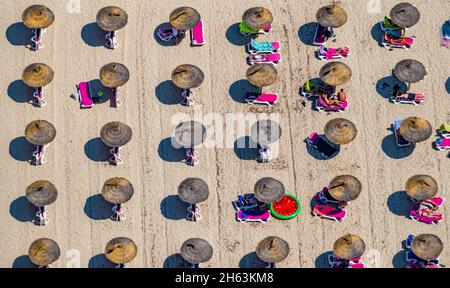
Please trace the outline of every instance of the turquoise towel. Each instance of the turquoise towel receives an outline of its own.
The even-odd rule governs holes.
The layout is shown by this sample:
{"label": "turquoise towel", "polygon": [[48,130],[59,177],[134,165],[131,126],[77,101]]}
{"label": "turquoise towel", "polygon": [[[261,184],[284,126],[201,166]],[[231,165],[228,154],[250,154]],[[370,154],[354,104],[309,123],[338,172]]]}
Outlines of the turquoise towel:
{"label": "turquoise towel", "polygon": [[252,47],[256,50],[259,51],[270,51],[270,52],[274,51],[274,48],[271,42],[259,42],[252,39],[251,42]]}

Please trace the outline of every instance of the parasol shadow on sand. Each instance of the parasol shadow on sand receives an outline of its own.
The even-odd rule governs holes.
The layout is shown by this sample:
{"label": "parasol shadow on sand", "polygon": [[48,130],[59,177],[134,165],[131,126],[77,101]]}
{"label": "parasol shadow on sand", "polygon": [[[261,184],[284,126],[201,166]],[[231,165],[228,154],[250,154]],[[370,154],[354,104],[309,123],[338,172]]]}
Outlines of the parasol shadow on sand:
{"label": "parasol shadow on sand", "polygon": [[314,40],[315,32],[317,28],[318,23],[316,22],[310,22],[301,26],[298,31],[298,36],[300,40],[303,44],[311,46],[316,46],[313,44]]}
{"label": "parasol shadow on sand", "polygon": [[11,157],[17,161],[30,162],[30,164],[33,159],[32,154],[35,148],[35,146],[28,142],[24,136],[21,136],[14,139],[10,142],[9,149],[9,153]]}
{"label": "parasol shadow on sand", "polygon": [[106,45],[106,41],[105,36],[106,32],[95,22],[94,22],[87,24],[82,28],[81,33],[81,37],[85,44],[86,44],[92,47],[107,47]]}
{"label": "parasol shadow on sand", "polygon": [[252,252],[243,256],[239,262],[239,268],[265,268],[267,267],[267,263],[266,263],[259,258],[256,253],[257,252]]}
{"label": "parasol shadow on sand", "polygon": [[27,103],[33,99],[34,88],[28,86],[24,83],[22,79],[18,79],[10,83],[8,87],[7,92],[8,96],[14,101],[18,103]]}
{"label": "parasol shadow on sand", "polygon": [[87,198],[84,207],[84,212],[90,219],[95,220],[109,220],[111,215],[112,211],[113,204],[106,202],[100,193]]}
{"label": "parasol shadow on sand", "polygon": [[309,155],[313,157],[314,159],[323,161],[332,159],[339,155],[341,149],[340,145],[337,145],[333,143],[324,137],[324,135],[321,135],[322,139],[328,142],[328,143],[336,148],[336,153],[329,157],[326,157],[320,152],[310,145],[309,146],[308,141],[306,137],[303,142],[306,144],[306,148]]}
{"label": "parasol shadow on sand", "polygon": [[256,160],[259,155],[258,150],[250,136],[245,136],[238,138],[234,143],[234,152],[239,159],[242,160]]}
{"label": "parasol shadow on sand", "polygon": [[167,137],[161,141],[158,147],[158,154],[160,158],[164,161],[169,162],[180,162],[186,158],[186,153],[183,149],[179,149],[175,148],[172,144],[172,137]]}
{"label": "parasol shadow on sand", "polygon": [[11,216],[15,219],[20,222],[28,222],[32,221],[35,217],[35,213],[37,212],[37,208],[30,203],[25,196],[21,196],[13,201],[10,205],[9,212]]}
{"label": "parasol shadow on sand", "polygon": [[182,91],[182,89],[177,87],[173,82],[172,80],[166,80],[158,85],[155,89],[155,93],[157,98],[162,104],[169,105],[179,105],[182,99],[181,95]]}
{"label": "parasol shadow on sand", "polygon": [[450,94],[450,77],[448,78],[447,79],[445,83],[445,87],[447,94]]}
{"label": "parasol shadow on sand", "polygon": [[180,253],[175,253],[166,258],[163,264],[163,268],[191,268],[191,264],[185,260],[183,258]]}
{"label": "parasol shadow on sand", "polygon": [[15,259],[12,265],[12,268],[37,268],[38,266],[31,262],[31,261],[28,255],[21,255]]}
{"label": "parasol shadow on sand", "polygon": [[399,87],[401,92],[406,92],[408,88],[406,84],[397,78],[393,76],[386,76],[377,81],[376,86],[376,90],[378,94],[384,98],[388,99],[393,96],[394,89],[395,87]]}
{"label": "parasol shadow on sand", "polygon": [[96,137],[88,141],[84,146],[84,150],[85,154],[91,161],[100,162],[105,162],[109,160],[110,156],[108,152],[110,148],[106,146],[102,141],[100,137]]}
{"label": "parasol shadow on sand", "polygon": [[160,211],[163,216],[167,219],[172,220],[184,220],[186,217],[186,212],[189,205],[181,200],[178,195],[169,195],[161,201],[160,207]]}
{"label": "parasol shadow on sand", "polygon": [[[406,250],[403,249],[395,254],[393,257],[392,262],[393,268],[396,268],[401,269],[406,267],[407,266],[406,255]],[[401,242],[404,243],[406,243],[406,241]]]}
{"label": "parasol shadow on sand", "polygon": [[230,86],[229,90],[229,94],[234,101],[238,103],[246,103],[245,99],[247,91],[248,92],[258,92],[258,90],[255,86],[251,85],[247,79],[241,79],[236,81]]}
{"label": "parasol shadow on sand", "polygon": [[333,254],[333,251],[328,251],[321,254],[317,257],[316,256],[315,263],[315,268],[330,268],[330,266],[328,262],[328,257]]}
{"label": "parasol shadow on sand", "polygon": [[415,146],[416,145],[412,145],[407,147],[398,147],[396,144],[395,136],[393,135],[392,128],[388,128],[387,130],[389,130],[390,134],[383,138],[381,145],[381,147],[384,153],[389,157],[393,159],[402,159],[410,156],[414,152]]}
{"label": "parasol shadow on sand", "polygon": [[376,23],[372,26],[371,33],[371,37],[372,37],[374,41],[376,41],[379,46],[382,47],[382,41],[385,35],[383,31],[381,30],[380,23],[382,23],[382,21]]}
{"label": "parasol shadow on sand", "polygon": [[12,45],[19,46],[23,46],[27,47],[32,44],[31,39],[34,35],[31,29],[30,29],[23,24],[23,22],[18,22],[9,26],[6,31],[6,37],[10,44]]}
{"label": "parasol shadow on sand", "polygon": [[397,191],[390,195],[389,196],[387,200],[387,206],[390,212],[398,216],[406,217],[409,218],[409,216],[413,203],[412,203],[410,198],[406,193],[405,191]]}
{"label": "parasol shadow on sand", "polygon": [[88,264],[88,268],[114,268],[115,266],[115,264],[108,260],[103,252],[102,254],[98,254],[90,258]]}
{"label": "parasol shadow on sand", "polygon": [[165,42],[160,39],[158,35],[158,31],[161,29],[166,29],[171,27],[169,22],[164,22],[166,23],[162,23],[156,27],[154,31],[153,36],[156,42],[160,45],[165,47],[170,46],[175,46],[182,41],[186,37],[186,33],[184,36],[179,36],[178,40],[173,40]]}
{"label": "parasol shadow on sand", "polygon": [[240,23],[235,23],[228,27],[227,32],[226,30],[225,36],[229,43],[230,43],[237,46],[244,46],[250,43],[252,39],[256,39],[256,35],[252,35],[247,37],[242,35],[240,32]]}

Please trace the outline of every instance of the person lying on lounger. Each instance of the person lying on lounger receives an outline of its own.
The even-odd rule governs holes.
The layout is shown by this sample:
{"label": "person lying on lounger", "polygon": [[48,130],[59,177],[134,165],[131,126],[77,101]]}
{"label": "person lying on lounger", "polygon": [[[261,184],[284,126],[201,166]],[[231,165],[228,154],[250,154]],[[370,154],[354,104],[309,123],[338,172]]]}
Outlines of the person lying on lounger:
{"label": "person lying on lounger", "polygon": [[345,102],[347,98],[346,93],[345,94],[344,89],[341,89],[340,92],[338,92],[337,96],[338,104],[341,104]]}

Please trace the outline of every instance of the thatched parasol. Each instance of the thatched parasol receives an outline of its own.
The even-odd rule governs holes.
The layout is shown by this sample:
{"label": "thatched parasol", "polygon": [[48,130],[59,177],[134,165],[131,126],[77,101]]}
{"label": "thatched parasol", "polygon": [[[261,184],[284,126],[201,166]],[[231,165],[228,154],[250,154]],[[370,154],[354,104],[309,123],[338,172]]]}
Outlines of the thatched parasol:
{"label": "thatched parasol", "polygon": [[417,24],[420,19],[420,13],[418,9],[417,9],[415,5],[408,3],[400,3],[393,7],[390,13],[390,18],[393,23],[400,27],[405,28],[409,28]]}
{"label": "thatched parasol", "polygon": [[131,262],[135,258],[137,254],[137,247],[133,240],[125,237],[119,237],[111,240],[107,243],[105,250],[105,254],[107,259],[116,264],[123,264]]}
{"label": "thatched parasol", "polygon": [[244,13],[242,19],[245,24],[250,28],[254,30],[260,30],[265,28],[270,25],[273,21],[273,16],[271,12],[267,9],[262,7],[256,7],[248,9]]}
{"label": "thatched parasol", "polygon": [[281,136],[282,132],[280,125],[276,122],[272,120],[260,120],[252,125],[251,130],[251,137],[254,143],[258,143],[260,145],[266,146],[279,140]]}
{"label": "thatched parasol", "polygon": [[206,137],[206,128],[200,123],[196,121],[187,121],[181,123],[176,127],[173,139],[178,145],[184,148],[192,148],[201,144],[202,144]]}
{"label": "thatched parasol", "polygon": [[350,67],[345,64],[341,62],[331,62],[326,64],[321,68],[320,72],[320,76],[321,80],[327,84],[332,86],[336,86],[341,85],[347,83],[351,79],[352,73]]}
{"label": "thatched parasol", "polygon": [[258,87],[263,87],[268,86],[272,84],[277,80],[278,74],[278,73],[274,65],[268,64],[259,64],[251,66],[248,70],[247,69],[246,76],[247,78],[250,83]]}
{"label": "thatched parasol", "polygon": [[45,145],[53,141],[56,136],[56,129],[52,124],[45,120],[37,120],[32,122],[31,122],[26,126],[25,133],[25,137],[30,144],[39,145]]}
{"label": "thatched parasol", "polygon": [[201,69],[196,66],[188,64],[184,64],[179,66],[173,70],[172,75],[172,80],[174,84],[178,87],[182,89],[189,89],[198,87],[203,83],[204,79],[204,74]]}
{"label": "thatched parasol", "polygon": [[328,187],[330,195],[335,199],[339,201],[343,201],[348,202],[352,201],[358,198],[362,190],[362,185],[360,181],[356,177],[349,175],[342,175],[334,178],[330,183]]}
{"label": "thatched parasol", "polygon": [[209,189],[207,183],[203,180],[199,178],[187,178],[179,185],[178,190],[178,194],[181,200],[189,204],[198,204],[207,200],[209,196]]}
{"label": "thatched parasol", "polygon": [[33,88],[37,88],[42,87],[48,85],[52,81],[54,76],[54,72],[51,67],[45,64],[39,63],[35,63],[30,65],[25,68],[22,74],[22,79],[25,84]]}
{"label": "thatched parasol", "polygon": [[271,236],[266,238],[259,242],[256,249],[256,253],[259,258],[263,261],[267,263],[278,263],[282,261],[287,258],[290,249],[288,243],[284,240],[275,236]]}
{"label": "thatched parasol", "polygon": [[336,4],[330,4],[332,5],[325,6],[319,9],[316,14],[316,18],[320,25],[324,26],[325,27],[337,28],[343,26],[347,21],[347,14],[345,10],[343,8]]}
{"label": "thatched parasol", "polygon": [[118,7],[113,6],[109,6],[103,8],[99,10],[96,17],[96,21],[99,26],[104,30],[110,32],[119,30],[126,26],[128,20],[128,16],[126,12],[122,9]]}
{"label": "thatched parasol", "polygon": [[410,117],[403,120],[400,126],[399,132],[403,138],[413,143],[417,143],[425,141],[430,138],[433,132],[431,125],[427,120],[416,117]]}
{"label": "thatched parasol", "polygon": [[273,178],[269,177],[265,177],[257,181],[254,187],[254,191],[255,197],[258,201],[266,204],[270,204],[278,201],[282,199],[285,195],[285,188],[283,184],[279,181]]}
{"label": "thatched parasol", "polygon": [[365,250],[365,244],[363,240],[358,236],[349,234],[340,238],[334,243],[333,250],[334,254],[338,257],[345,260],[353,260],[360,257],[364,254]]}
{"label": "thatched parasol", "polygon": [[424,65],[420,62],[415,60],[410,59],[406,59],[397,63],[394,69],[394,75],[400,80],[404,82],[409,84],[418,82],[424,79],[427,74],[427,71]]}
{"label": "thatched parasol", "polygon": [[26,189],[25,195],[28,201],[37,207],[42,207],[47,206],[55,202],[57,198],[58,194],[56,187],[52,183],[48,181],[43,180],[39,180],[29,185]]}
{"label": "thatched parasol", "polygon": [[181,256],[187,261],[192,264],[204,263],[208,261],[212,258],[213,254],[213,249],[211,245],[205,240],[198,238],[192,238],[187,240],[182,244],[181,251]]}
{"label": "thatched parasol", "polygon": [[189,30],[193,28],[197,25],[201,18],[200,14],[194,9],[189,7],[180,7],[172,11],[172,12],[169,17],[169,21],[172,27],[173,27],[179,30],[184,31]]}
{"label": "thatched parasol", "polygon": [[28,252],[29,257],[31,262],[39,266],[47,266],[56,261],[60,256],[60,249],[57,243],[50,239],[46,238],[42,238],[33,242],[30,246]]}
{"label": "thatched parasol", "polygon": [[123,146],[129,142],[132,138],[132,129],[127,125],[123,123],[116,121],[118,122],[111,122],[103,126],[100,132],[101,139],[103,143],[110,147],[119,147]]}
{"label": "thatched parasol", "polygon": [[442,252],[444,247],[443,243],[439,237],[435,235],[431,234],[422,234],[415,237],[414,238],[411,245],[411,249],[414,254],[420,258],[424,260],[429,260],[438,258]]}
{"label": "thatched parasol", "polygon": [[103,186],[101,194],[104,199],[108,202],[114,204],[123,204],[129,201],[132,197],[134,193],[134,189],[130,181],[125,178],[120,177],[117,177],[106,180]]}
{"label": "thatched parasol", "polygon": [[420,201],[430,199],[434,197],[438,192],[438,184],[434,178],[430,176],[426,175],[415,175],[407,180],[405,190],[409,196]]}
{"label": "thatched parasol", "polygon": [[37,29],[46,28],[50,26],[54,21],[55,17],[52,11],[48,8],[42,5],[32,5],[23,11],[22,18],[24,25],[31,29]]}
{"label": "thatched parasol", "polygon": [[356,138],[357,134],[357,130],[355,125],[350,121],[346,119],[340,118],[335,118],[335,119],[328,121],[324,129],[326,138],[336,144],[341,145],[348,144]]}
{"label": "thatched parasol", "polygon": [[128,68],[124,65],[119,63],[111,63],[102,67],[100,71],[100,78],[101,82],[105,87],[112,88],[117,88],[124,85],[124,84],[128,82],[130,75],[129,77],[129,72]]}

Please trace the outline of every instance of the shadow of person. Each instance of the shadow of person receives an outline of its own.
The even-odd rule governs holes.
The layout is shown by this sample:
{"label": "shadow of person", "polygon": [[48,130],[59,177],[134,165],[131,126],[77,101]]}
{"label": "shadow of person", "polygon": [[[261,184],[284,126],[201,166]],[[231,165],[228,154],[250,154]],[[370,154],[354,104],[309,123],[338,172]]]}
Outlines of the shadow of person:
{"label": "shadow of person", "polygon": [[24,136],[21,136],[14,139],[10,142],[9,149],[9,153],[14,160],[28,162],[32,164],[33,157],[32,153],[33,154],[35,147],[34,145],[28,142]]}
{"label": "shadow of person", "polygon": [[95,220],[103,220],[110,219],[111,216],[113,212],[112,211],[113,204],[110,203],[104,200],[104,199],[100,194],[96,194],[87,198],[84,207],[84,212],[90,219]]}
{"label": "shadow of person", "polygon": [[167,137],[161,141],[158,147],[158,154],[160,158],[164,161],[169,162],[180,162],[186,158],[186,153],[184,149],[179,149],[175,148],[172,144],[172,139],[171,137]]}
{"label": "shadow of person", "polygon": [[34,35],[33,31],[24,25],[23,22],[18,22],[9,26],[6,31],[6,37],[10,44],[17,46],[23,46],[28,48],[30,47],[32,43],[31,39]]}
{"label": "shadow of person", "polygon": [[175,253],[177,254],[173,254],[166,258],[163,264],[163,268],[191,268],[191,264],[185,260],[183,258],[180,253]]}
{"label": "shadow of person", "polygon": [[258,93],[258,89],[254,86],[247,80],[243,79],[235,81],[230,87],[229,90],[229,94],[234,101],[238,103],[247,103],[245,100],[247,92]]}
{"label": "shadow of person", "polygon": [[228,28],[225,35],[228,41],[232,44],[238,46],[244,46],[250,43],[252,39],[256,39],[256,35],[246,36],[242,35],[240,32],[240,26],[239,28],[240,23],[235,23]]}
{"label": "shadow of person", "polygon": [[12,268],[37,268],[38,266],[31,262],[31,261],[28,255],[21,255],[15,259],[12,265]]}
{"label": "shadow of person", "polygon": [[400,88],[400,92],[406,93],[408,89],[407,85],[394,76],[386,76],[388,77],[384,77],[377,81],[376,86],[376,92],[384,98],[389,99],[393,96],[394,90],[395,92],[394,87]]}
{"label": "shadow of person", "polygon": [[394,214],[398,216],[400,216],[409,217],[410,211],[412,207],[412,203],[410,198],[406,193],[405,191],[397,191],[389,196],[387,200],[387,204],[390,211]]}
{"label": "shadow of person", "polygon": [[92,47],[107,47],[106,44],[107,41],[105,37],[107,32],[100,28],[100,26],[95,22],[87,24],[82,28],[81,33],[81,37],[85,44],[86,44]]}
{"label": "shadow of person", "polygon": [[88,268],[114,268],[116,265],[107,259],[104,253],[100,253],[102,254],[98,254],[90,258],[88,264]]}
{"label": "shadow of person", "polygon": [[36,211],[37,213],[37,208],[28,201],[25,196],[21,196],[13,201],[10,205],[10,210],[9,208],[10,215],[18,221],[23,222],[31,222],[35,217]]}
{"label": "shadow of person", "polygon": [[393,159],[400,159],[405,158],[409,156],[413,153],[414,149],[414,145],[413,145],[406,147],[398,147],[396,143],[395,137],[392,133],[383,138],[382,143],[382,149],[385,154],[389,157]]}
{"label": "shadow of person", "polygon": [[298,35],[300,40],[303,44],[311,46],[315,46],[314,43],[315,32],[318,26],[318,22],[310,22],[306,24],[305,24],[300,27],[298,31]]}
{"label": "shadow of person", "polygon": [[181,220],[186,219],[188,204],[184,202],[176,195],[170,195],[165,198],[162,201],[160,205],[160,209],[161,213],[166,219],[173,220]]}
{"label": "shadow of person", "polygon": [[332,251],[328,251],[319,255],[315,260],[315,268],[330,268],[330,266],[328,262],[328,257],[334,253]]}
{"label": "shadow of person", "polygon": [[384,33],[381,28],[380,26],[380,22],[378,22],[372,27],[371,31],[371,35],[372,37],[377,43],[380,47],[383,47],[382,44],[383,39],[384,35]]}
{"label": "shadow of person", "polygon": [[181,94],[183,90],[179,88],[170,80],[166,80],[158,85],[155,89],[155,93],[157,98],[162,104],[169,105],[175,105],[180,104],[182,99]]}
{"label": "shadow of person", "polygon": [[85,155],[91,160],[97,162],[105,162],[109,161],[110,156],[109,151],[111,148],[105,145],[102,141],[100,137],[97,137],[90,140],[85,144],[84,149]]}
{"label": "shadow of person", "polygon": [[256,160],[259,155],[258,150],[256,145],[253,141],[250,136],[245,136],[238,138],[234,143],[234,151],[237,157],[241,160]]}
{"label": "shadow of person", "polygon": [[406,268],[407,264],[406,257],[406,251],[404,250],[402,250],[395,254],[392,260],[392,264],[394,268]]}
{"label": "shadow of person", "polygon": [[240,259],[239,264],[239,268],[265,268],[267,265],[267,263],[266,263],[259,258],[256,253],[257,252],[252,252],[245,255]]}
{"label": "shadow of person", "polygon": [[18,103],[29,103],[32,99],[33,101],[33,93],[35,92],[33,88],[28,86],[21,80],[15,80],[9,84],[7,91],[8,96],[14,101]]}
{"label": "shadow of person", "polygon": [[171,27],[170,23],[166,22],[159,25],[155,28],[154,33],[153,35],[155,40],[159,45],[167,47],[168,46],[175,46],[179,44],[186,36],[186,33],[183,34],[177,37],[177,39],[172,39],[168,41],[164,41],[158,36],[158,32],[159,30],[170,29]]}

